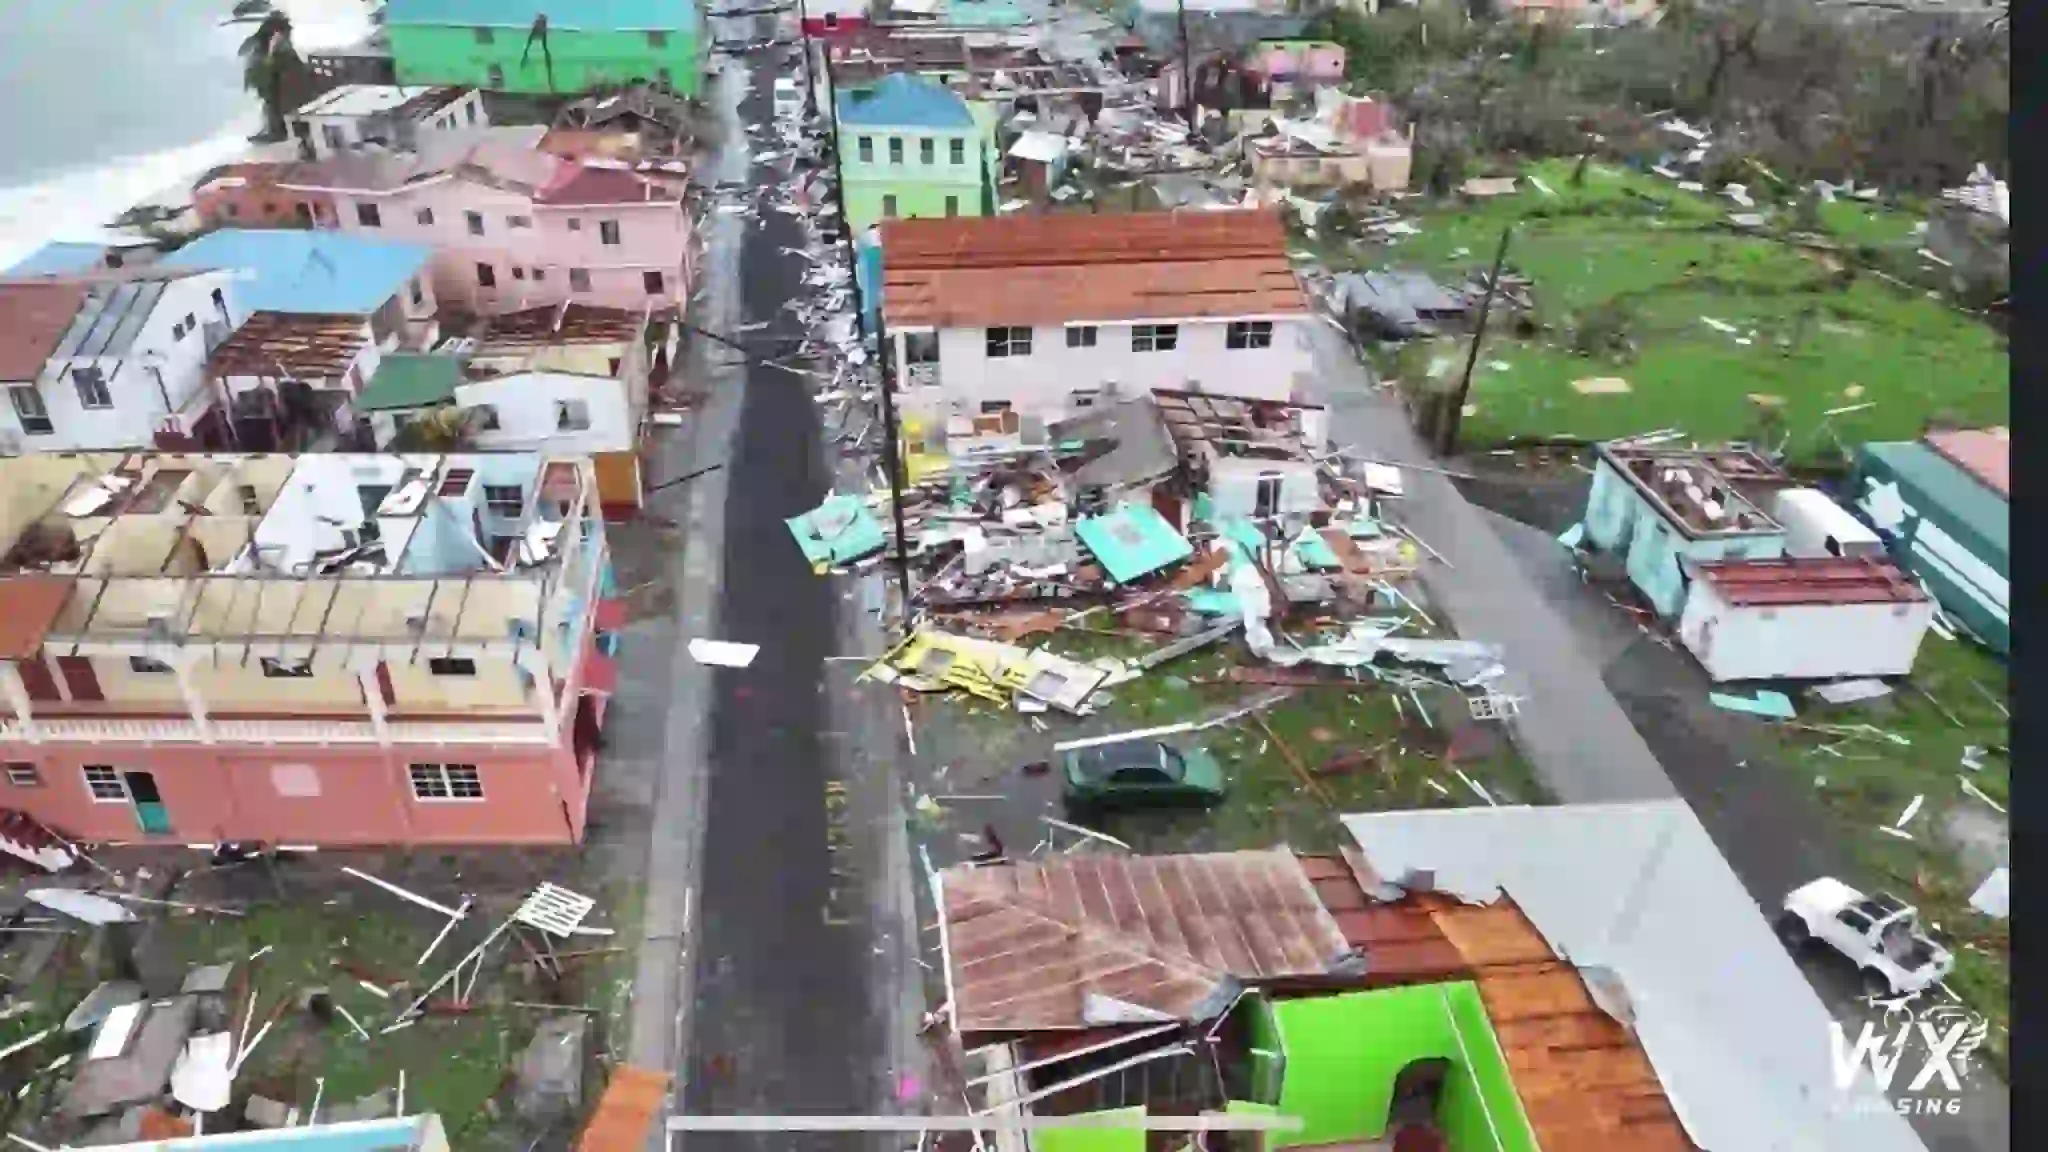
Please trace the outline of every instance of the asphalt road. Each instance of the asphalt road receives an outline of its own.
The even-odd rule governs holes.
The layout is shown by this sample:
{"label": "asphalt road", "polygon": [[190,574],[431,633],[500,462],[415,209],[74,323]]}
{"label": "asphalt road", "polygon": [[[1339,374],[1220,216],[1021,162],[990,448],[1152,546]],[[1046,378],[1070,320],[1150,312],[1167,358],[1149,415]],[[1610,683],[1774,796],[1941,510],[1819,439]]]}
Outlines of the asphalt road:
{"label": "asphalt road", "polygon": [[[719,638],[761,645],[751,667],[712,672],[703,841],[697,872],[690,1035],[680,1103],[692,1114],[862,1112],[875,1096],[876,999],[868,979],[872,929],[861,919],[834,916],[836,876],[827,798],[834,772],[823,689],[824,660],[835,651],[835,594],[798,561],[781,521],[816,505],[830,481],[821,457],[819,418],[802,377],[755,362],[732,370],[744,374],[739,421],[727,462],[724,532],[716,613]],[[805,243],[793,218],[771,211],[747,218],[737,269],[712,267],[707,276],[738,276],[744,321],[770,324],[747,339],[782,347],[802,334],[783,304],[803,293],[801,260],[780,250]],[[687,1139],[688,1148],[862,1148],[859,1138],[704,1135]],[[769,118],[772,68],[762,52],[740,111],[750,124]],[[764,165],[749,173],[757,187],[784,178]]]}

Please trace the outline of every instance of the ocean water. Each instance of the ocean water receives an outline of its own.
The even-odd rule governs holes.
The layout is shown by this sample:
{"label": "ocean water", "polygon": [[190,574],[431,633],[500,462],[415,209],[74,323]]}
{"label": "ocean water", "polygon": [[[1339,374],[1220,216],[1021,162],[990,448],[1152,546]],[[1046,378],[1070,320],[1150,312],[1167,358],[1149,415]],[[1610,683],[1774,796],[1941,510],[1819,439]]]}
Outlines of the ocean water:
{"label": "ocean water", "polygon": [[[0,268],[50,240],[87,239],[125,209],[243,154],[261,119],[257,101],[242,89],[236,48],[248,28],[222,25],[234,0],[0,0]],[[364,0],[284,0],[301,52],[346,44],[366,34],[371,5]]]}

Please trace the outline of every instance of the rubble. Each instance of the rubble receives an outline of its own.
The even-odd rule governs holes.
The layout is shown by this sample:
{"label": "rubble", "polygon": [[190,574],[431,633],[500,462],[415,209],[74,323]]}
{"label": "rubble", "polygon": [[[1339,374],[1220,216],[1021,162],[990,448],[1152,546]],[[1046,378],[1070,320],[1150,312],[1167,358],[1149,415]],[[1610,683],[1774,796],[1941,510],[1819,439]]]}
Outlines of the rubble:
{"label": "rubble", "polygon": [[546,1020],[539,1026],[520,1059],[515,1082],[515,1112],[529,1121],[554,1122],[580,1111],[585,1050],[591,1027],[588,1016],[573,1014]]}

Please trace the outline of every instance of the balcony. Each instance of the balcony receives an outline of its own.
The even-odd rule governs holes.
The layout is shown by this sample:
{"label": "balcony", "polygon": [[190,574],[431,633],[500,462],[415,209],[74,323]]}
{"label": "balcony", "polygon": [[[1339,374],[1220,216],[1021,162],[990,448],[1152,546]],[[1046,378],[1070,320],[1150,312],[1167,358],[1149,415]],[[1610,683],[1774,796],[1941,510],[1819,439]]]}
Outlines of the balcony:
{"label": "balcony", "polygon": [[385,724],[387,739],[381,741],[375,726],[366,719],[310,719],[216,720],[209,723],[211,741],[203,737],[199,725],[190,718],[97,716],[38,719],[30,732],[14,717],[0,724],[0,742],[57,743],[264,745],[378,744],[474,745],[513,745],[544,746],[556,744],[556,737],[542,723],[502,721],[391,721]]}

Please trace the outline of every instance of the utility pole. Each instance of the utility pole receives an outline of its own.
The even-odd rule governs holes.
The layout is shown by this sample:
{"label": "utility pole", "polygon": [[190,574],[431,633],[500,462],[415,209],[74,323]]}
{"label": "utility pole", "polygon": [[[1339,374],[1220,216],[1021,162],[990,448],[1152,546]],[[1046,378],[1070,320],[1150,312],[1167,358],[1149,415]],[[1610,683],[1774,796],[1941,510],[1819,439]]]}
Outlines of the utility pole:
{"label": "utility pole", "polygon": [[1177,23],[1181,62],[1182,110],[1186,126],[1192,136],[1196,128],[1194,90],[1194,78],[1191,67],[1186,7],[1186,0],[1176,0]]}
{"label": "utility pole", "polygon": [[1504,262],[1512,232],[1512,224],[1504,227],[1480,308],[1468,357],[1456,392],[1442,415],[1438,448],[1439,454],[1448,458],[1455,450],[1461,419],[1494,298],[1498,290]]}
{"label": "utility pole", "polygon": [[[902,613],[899,623],[907,636],[911,612],[911,589],[908,562],[907,532],[904,518],[899,427],[895,405],[893,373],[900,368],[888,355],[885,331],[881,328],[878,302],[875,340],[884,430],[884,466],[887,474],[894,534],[894,561]],[[854,242],[851,218],[847,206],[836,110],[836,83],[833,76],[829,50],[823,56],[826,86],[834,95],[828,114],[828,146],[832,159],[836,193],[850,270],[854,270],[854,295],[857,329],[864,339],[870,333],[859,275],[859,248]]]}

